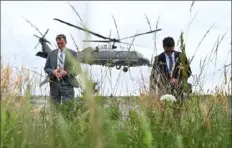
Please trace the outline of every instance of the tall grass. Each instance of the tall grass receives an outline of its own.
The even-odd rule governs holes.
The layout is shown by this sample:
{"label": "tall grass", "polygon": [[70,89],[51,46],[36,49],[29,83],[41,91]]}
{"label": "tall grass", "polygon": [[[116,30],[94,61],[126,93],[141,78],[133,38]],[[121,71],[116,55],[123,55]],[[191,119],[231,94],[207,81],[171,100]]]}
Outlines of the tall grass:
{"label": "tall grass", "polygon": [[[80,73],[80,78],[86,86],[82,97],[78,100],[61,105],[50,103],[47,108],[36,108],[31,102],[32,95],[31,90],[34,83],[32,80],[33,75],[27,71],[22,67],[18,69],[18,73],[15,77],[12,65],[1,65],[1,148],[75,148],[79,147],[88,148],[171,148],[184,148],[186,147],[193,148],[199,147],[212,148],[224,147],[223,148],[231,147],[231,121],[229,108],[228,97],[223,90],[226,87],[231,84],[228,81],[212,95],[207,95],[193,94],[189,100],[184,102],[179,111],[179,119],[176,115],[176,105],[170,102],[164,102],[145,94],[138,97],[113,98],[101,97],[93,93],[91,80],[89,79],[88,75],[82,68],[79,63],[74,62],[77,71]],[[212,55],[205,58],[203,63],[200,65],[201,71],[194,81],[200,88],[204,83],[204,79],[205,67],[215,58],[220,42],[215,46],[209,54]],[[183,32],[180,38],[181,46],[184,50],[183,37]],[[149,92],[144,84],[141,89],[145,92]],[[18,95],[23,89],[25,93],[22,97]],[[150,20],[146,17],[148,23],[151,30]],[[23,80],[25,80],[27,85],[23,87]],[[206,32],[202,40],[207,36]],[[100,81],[104,81],[105,76]],[[107,75],[107,70],[104,74]]]}
{"label": "tall grass", "polygon": [[[20,98],[17,97],[17,92],[9,91],[4,91],[11,89],[11,85],[7,85],[6,81],[10,83],[11,68],[8,66],[1,69],[2,73],[1,90],[2,90],[1,111],[1,146],[8,148],[28,147],[49,148],[96,147],[100,148],[107,147],[126,147],[166,147],[208,147],[212,148],[223,147],[231,147],[231,128],[228,107],[228,98],[222,95],[210,96],[203,100],[201,96],[193,96],[191,100],[185,102],[181,110],[181,119],[175,118],[174,113],[173,104],[169,102],[162,102],[156,99],[151,99],[145,96],[138,98],[123,99],[117,98],[109,100],[96,96],[92,96],[91,93],[86,93],[82,99],[73,103],[65,104],[61,106],[56,106],[52,104],[46,110],[34,108],[30,103],[31,94],[30,93],[30,87],[25,88],[26,92],[24,96]],[[20,76],[12,81],[14,88],[19,88]],[[127,109],[123,111],[123,107]]]}

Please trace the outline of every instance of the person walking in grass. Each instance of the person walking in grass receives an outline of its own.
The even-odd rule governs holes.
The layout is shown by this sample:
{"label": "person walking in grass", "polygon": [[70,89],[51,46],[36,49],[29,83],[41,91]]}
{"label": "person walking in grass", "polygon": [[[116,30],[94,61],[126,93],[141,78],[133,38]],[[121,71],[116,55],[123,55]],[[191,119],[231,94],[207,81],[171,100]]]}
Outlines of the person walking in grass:
{"label": "person walking in grass", "polygon": [[189,62],[188,61],[185,53],[183,52],[175,51],[175,42],[173,38],[171,37],[167,37],[163,39],[163,44],[164,52],[155,57],[155,61],[154,61],[150,77],[150,85],[151,93],[158,93],[158,97],[160,95],[166,94],[170,94],[174,95],[177,99],[183,98],[183,91],[185,88],[189,88],[190,93],[191,91],[191,84],[187,83],[188,78],[190,77],[192,73]]}
{"label": "person walking in grass", "polygon": [[56,42],[58,47],[59,48],[54,50],[49,53],[46,61],[44,69],[47,74],[48,74],[50,81],[50,96],[52,100],[58,103],[60,103],[63,101],[69,101],[69,100],[74,98],[74,87],[79,87],[78,81],[77,81],[75,77],[78,73],[78,71],[73,60],[77,58],[77,54],[76,52],[72,50],[67,48],[66,45],[67,43],[66,36],[62,34],[58,34],[56,38]]}
{"label": "person walking in grass", "polygon": [[184,52],[181,52],[175,51],[175,42],[173,38],[171,37],[167,37],[163,39],[163,44],[164,52],[155,57],[155,61],[154,61],[150,77],[150,87],[152,95],[155,94],[156,98],[161,96],[161,101],[164,97],[163,96],[168,96],[168,98],[172,97],[172,100],[176,100],[174,103],[174,110],[173,115],[175,119],[180,120],[181,118],[181,108],[183,103],[184,95],[184,91],[188,93],[191,92],[191,84],[187,83],[188,78],[190,77],[192,73],[190,65]]}

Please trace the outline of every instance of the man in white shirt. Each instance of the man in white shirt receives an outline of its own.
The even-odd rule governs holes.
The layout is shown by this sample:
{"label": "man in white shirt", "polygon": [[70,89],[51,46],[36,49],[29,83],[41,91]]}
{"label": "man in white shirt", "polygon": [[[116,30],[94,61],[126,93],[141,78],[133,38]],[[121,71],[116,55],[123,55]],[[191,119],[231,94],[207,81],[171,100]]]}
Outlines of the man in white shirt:
{"label": "man in white shirt", "polygon": [[[155,59],[150,77],[150,87],[152,91],[156,88],[158,88],[160,93],[165,94],[172,94],[176,96],[178,99],[183,93],[183,89],[184,83],[187,83],[187,80],[190,76],[192,72],[189,63],[185,54],[181,52],[175,51],[175,43],[173,38],[171,37],[168,37],[164,38],[163,43],[164,52],[155,57]],[[177,90],[177,93],[174,93],[173,90]],[[156,79],[159,78],[159,80]]]}
{"label": "man in white shirt", "polygon": [[77,56],[76,52],[70,49],[66,48],[67,41],[66,40],[66,36],[62,34],[61,34],[56,37],[56,41],[59,48],[52,51],[48,54],[44,69],[45,71],[48,75],[50,79],[50,95],[52,99],[53,100],[57,102],[61,103],[61,101],[66,101],[74,98],[74,87],[79,87],[79,85],[75,77],[78,73],[78,70],[75,63],[72,62],[77,58]]}

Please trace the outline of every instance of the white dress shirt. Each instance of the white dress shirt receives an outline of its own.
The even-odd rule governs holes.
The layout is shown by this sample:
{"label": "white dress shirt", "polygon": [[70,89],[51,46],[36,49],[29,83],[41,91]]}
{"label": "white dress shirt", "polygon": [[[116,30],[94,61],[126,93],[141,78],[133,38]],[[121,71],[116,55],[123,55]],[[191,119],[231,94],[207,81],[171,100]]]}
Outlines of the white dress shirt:
{"label": "white dress shirt", "polygon": [[[170,73],[170,62],[169,55],[166,53],[165,52],[166,62],[167,66]],[[175,64],[175,56],[173,51],[171,55],[171,56],[173,63],[173,68]]]}
{"label": "white dress shirt", "polygon": [[[57,68],[59,68],[59,62],[60,64],[59,59],[61,53],[62,53],[63,59],[63,65],[65,62],[65,53],[66,49],[63,49],[62,52],[59,48],[58,50],[57,61]],[[63,66],[64,68],[64,65]]]}

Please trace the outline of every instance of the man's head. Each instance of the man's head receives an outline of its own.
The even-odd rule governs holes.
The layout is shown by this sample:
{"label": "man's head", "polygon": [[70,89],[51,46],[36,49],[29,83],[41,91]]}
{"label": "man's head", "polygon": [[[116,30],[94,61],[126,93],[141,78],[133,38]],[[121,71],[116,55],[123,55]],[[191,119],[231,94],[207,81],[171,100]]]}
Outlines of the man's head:
{"label": "man's head", "polygon": [[58,36],[57,34],[56,41],[59,49],[64,50],[62,49],[66,48],[66,42],[67,44],[66,36],[62,34],[59,34]]}
{"label": "man's head", "polygon": [[163,39],[163,47],[165,51],[166,52],[170,52],[174,51],[175,43],[173,38],[171,37],[167,37]]}

